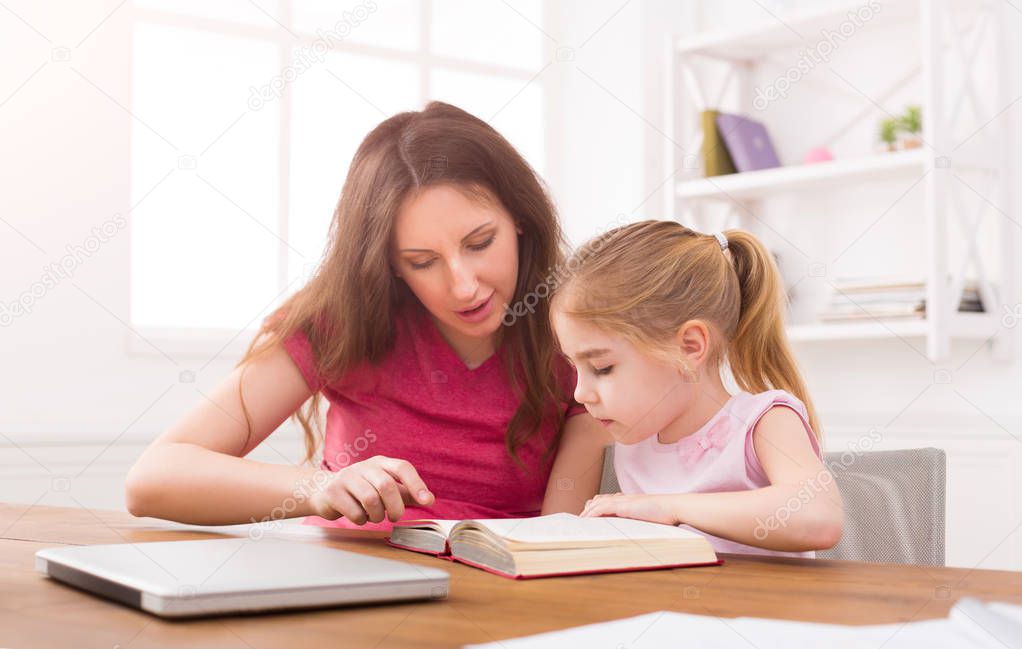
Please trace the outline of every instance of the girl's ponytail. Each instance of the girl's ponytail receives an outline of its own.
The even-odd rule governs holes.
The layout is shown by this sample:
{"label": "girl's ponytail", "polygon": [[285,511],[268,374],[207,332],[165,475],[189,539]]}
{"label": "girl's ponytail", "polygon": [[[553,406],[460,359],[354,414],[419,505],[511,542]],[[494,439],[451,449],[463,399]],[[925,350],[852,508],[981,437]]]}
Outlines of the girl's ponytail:
{"label": "girl's ponytail", "polygon": [[755,393],[773,389],[780,389],[790,392],[804,403],[809,414],[809,423],[818,439],[822,432],[804,382],[788,342],[784,326],[785,299],[780,274],[770,253],[754,236],[744,230],[727,230],[725,234],[740,288],[740,310],[737,328],[728,350],[728,359],[732,373],[739,387],[746,391]]}

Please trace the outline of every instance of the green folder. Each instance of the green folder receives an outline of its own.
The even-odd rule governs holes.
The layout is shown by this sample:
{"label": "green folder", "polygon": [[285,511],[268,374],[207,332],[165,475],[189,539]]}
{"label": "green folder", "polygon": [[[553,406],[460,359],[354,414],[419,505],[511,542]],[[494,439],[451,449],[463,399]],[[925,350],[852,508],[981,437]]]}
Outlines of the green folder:
{"label": "green folder", "polygon": [[704,110],[702,114],[702,125],[703,131],[702,152],[704,163],[704,173],[706,177],[723,175],[736,173],[736,169],[725,144],[717,128],[716,118],[718,114],[718,110]]}

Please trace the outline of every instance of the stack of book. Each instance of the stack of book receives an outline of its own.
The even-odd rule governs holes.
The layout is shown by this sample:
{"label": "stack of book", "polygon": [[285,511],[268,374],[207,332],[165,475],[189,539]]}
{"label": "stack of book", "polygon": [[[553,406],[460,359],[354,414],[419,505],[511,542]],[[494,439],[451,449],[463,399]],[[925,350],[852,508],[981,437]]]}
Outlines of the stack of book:
{"label": "stack of book", "polygon": [[[819,315],[821,322],[853,321],[867,319],[923,319],[926,314],[926,286],[924,281],[904,280],[855,279],[838,281],[828,304]],[[958,310],[962,312],[984,312],[976,281],[968,281],[965,286]]]}

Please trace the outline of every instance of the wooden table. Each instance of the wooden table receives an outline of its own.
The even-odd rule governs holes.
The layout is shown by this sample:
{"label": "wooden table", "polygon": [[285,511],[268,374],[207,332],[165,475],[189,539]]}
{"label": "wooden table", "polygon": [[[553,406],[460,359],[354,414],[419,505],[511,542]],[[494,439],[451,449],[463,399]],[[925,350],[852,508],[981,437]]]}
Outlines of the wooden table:
{"label": "wooden table", "polygon": [[0,505],[0,647],[101,647],[111,649],[178,646],[253,649],[264,647],[456,647],[468,643],[486,642],[665,610],[726,617],[753,616],[855,624],[900,622],[945,616],[955,600],[964,595],[1022,604],[1022,573],[797,559],[752,558],[726,554],[723,566],[647,572],[546,579],[520,582],[504,579],[476,569],[385,546],[378,533],[332,530],[322,544],[444,569],[451,574],[451,592],[448,600],[340,609],[327,609],[169,622],[65,586],[35,573],[33,555],[39,549],[61,545],[217,538],[223,535],[173,528],[165,521],[135,518],[124,512],[21,505]]}

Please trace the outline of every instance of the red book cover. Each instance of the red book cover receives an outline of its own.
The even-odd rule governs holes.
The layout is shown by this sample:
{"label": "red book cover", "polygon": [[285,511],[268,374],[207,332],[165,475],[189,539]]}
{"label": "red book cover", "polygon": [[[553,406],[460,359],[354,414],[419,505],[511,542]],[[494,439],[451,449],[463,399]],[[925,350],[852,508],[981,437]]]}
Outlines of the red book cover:
{"label": "red book cover", "polygon": [[389,536],[384,540],[393,547],[425,554],[474,567],[505,578],[517,580],[585,575],[658,570],[719,565],[724,563],[723,558],[713,562],[652,566],[628,567],[579,571],[570,571],[529,575],[511,575],[472,561],[451,555],[449,544],[442,553],[439,553],[394,543]]}

